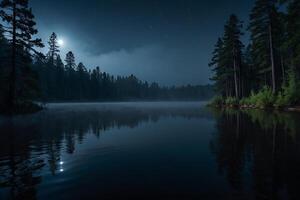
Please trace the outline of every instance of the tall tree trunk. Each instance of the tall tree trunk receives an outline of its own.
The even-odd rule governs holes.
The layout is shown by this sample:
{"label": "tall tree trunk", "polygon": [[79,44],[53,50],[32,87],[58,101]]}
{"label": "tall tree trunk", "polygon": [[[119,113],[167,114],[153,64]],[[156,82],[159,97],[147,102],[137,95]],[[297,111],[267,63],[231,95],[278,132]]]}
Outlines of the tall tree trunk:
{"label": "tall tree trunk", "polygon": [[269,27],[269,38],[270,54],[271,65],[272,75],[272,90],[274,94],[276,91],[276,84],[275,69],[274,53],[273,50],[273,43],[272,30],[272,26],[270,22]]}
{"label": "tall tree trunk", "polygon": [[241,89],[240,90],[241,98],[245,97],[245,90],[244,86],[245,88],[245,83],[244,82],[246,81],[242,80],[241,81],[240,85],[241,83],[241,88],[240,86]]}
{"label": "tall tree trunk", "polygon": [[235,53],[235,49],[234,51],[233,61],[234,63],[234,77],[235,91],[235,95],[238,100],[239,98],[239,94],[238,85],[237,70],[237,65]]}
{"label": "tall tree trunk", "polygon": [[267,85],[268,83],[267,76],[267,72],[264,72],[264,85]]}
{"label": "tall tree trunk", "polygon": [[9,111],[12,112],[14,108],[15,104],[16,84],[16,4],[17,3],[13,2],[13,27],[12,48],[12,52],[11,63],[12,67],[10,75],[9,86],[9,92],[8,103]]}
{"label": "tall tree trunk", "polygon": [[228,81],[226,79],[226,85],[225,83],[226,87],[225,92],[225,96],[228,97]]}
{"label": "tall tree trunk", "polygon": [[281,62],[281,66],[282,74],[283,82],[285,82],[285,70],[284,63],[284,59],[282,55],[282,51],[280,57]]}
{"label": "tall tree trunk", "polygon": [[241,77],[241,71],[240,64],[239,62],[237,69],[238,67],[238,84],[239,88],[238,86],[239,92],[239,98],[243,97],[243,81]]}

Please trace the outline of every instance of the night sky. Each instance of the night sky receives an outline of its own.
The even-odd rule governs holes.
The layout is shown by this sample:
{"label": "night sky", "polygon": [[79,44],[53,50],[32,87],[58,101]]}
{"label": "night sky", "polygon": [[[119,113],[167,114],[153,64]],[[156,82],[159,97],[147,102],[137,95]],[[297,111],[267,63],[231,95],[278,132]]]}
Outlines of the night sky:
{"label": "night sky", "polygon": [[142,80],[155,81],[163,85],[202,84],[207,84],[211,73],[208,65],[214,45],[218,37],[222,35],[224,23],[231,13],[237,14],[243,21],[247,22],[249,13],[254,1],[252,0],[131,0],[30,0],[38,24],[39,34],[45,44],[51,32],[56,32],[59,38],[64,40],[65,44],[61,49],[62,59],[67,51],[72,50],[75,54],[77,63],[82,61],[88,69],[99,65],[101,70],[116,75],[128,75],[133,74]]}

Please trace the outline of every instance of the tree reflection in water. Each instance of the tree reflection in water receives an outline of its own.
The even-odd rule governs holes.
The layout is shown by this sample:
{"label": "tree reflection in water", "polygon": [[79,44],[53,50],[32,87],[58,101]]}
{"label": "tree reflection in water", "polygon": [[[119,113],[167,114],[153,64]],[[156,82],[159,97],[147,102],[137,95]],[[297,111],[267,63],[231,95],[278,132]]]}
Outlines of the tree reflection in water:
{"label": "tree reflection in water", "polygon": [[[0,198],[15,199],[37,199],[39,188],[43,180],[47,171],[51,177],[56,177],[63,169],[62,154],[75,154],[79,144],[84,144],[91,133],[101,140],[101,135],[107,133],[113,128],[121,129],[125,127],[135,128],[142,123],[157,122],[162,118],[205,119],[216,123],[216,129],[199,130],[201,134],[212,134],[210,145],[211,151],[216,160],[219,172],[227,181],[227,185],[217,184],[226,189],[230,185],[230,199],[298,199],[300,192],[298,188],[300,177],[300,139],[299,135],[300,129],[300,119],[298,114],[291,113],[269,112],[257,110],[240,111],[232,110],[218,110],[210,111],[201,106],[147,107],[130,107],[113,105],[115,106],[103,106],[99,109],[77,106],[77,108],[62,109],[58,108],[45,111],[31,116],[17,117],[11,119],[0,118]],[[198,158],[203,163],[209,163],[210,151],[207,157]],[[196,177],[200,177],[208,171],[194,171]],[[180,168],[182,163],[178,161],[178,166],[174,166],[174,174]],[[192,156],[185,161],[191,161],[198,159]],[[199,149],[193,149],[193,151],[184,153],[195,153]],[[216,130],[213,135],[210,130]],[[192,129],[196,127],[185,127]]]}
{"label": "tree reflection in water", "polygon": [[48,167],[53,177],[64,170],[60,166],[64,162],[60,159],[63,151],[71,155],[75,150],[76,142],[83,143],[87,134],[94,134],[99,138],[101,134],[111,128],[115,127],[120,128],[124,127],[135,128],[141,123],[146,122],[156,122],[162,117],[173,117],[196,118],[211,117],[208,111],[202,108],[188,107],[177,108],[163,107],[136,108],[136,107],[113,106],[113,108],[102,107],[97,109],[86,107],[84,109],[72,108],[62,110],[58,109],[51,109],[31,116],[15,117],[12,119],[4,118],[0,118],[0,198],[1,196],[1,189],[5,188],[10,190],[8,199],[37,199],[37,187],[42,181],[42,174],[41,170]]}
{"label": "tree reflection in water", "polygon": [[235,192],[236,197],[243,196],[247,196],[251,199],[298,199],[300,195],[298,187],[300,178],[300,139],[299,135],[300,131],[300,121],[299,114],[293,113],[286,113],[255,110],[240,111],[234,110],[214,110],[217,122],[216,124],[218,133],[214,135],[214,139],[211,142],[211,149],[215,156],[220,173],[225,175],[232,188]]}

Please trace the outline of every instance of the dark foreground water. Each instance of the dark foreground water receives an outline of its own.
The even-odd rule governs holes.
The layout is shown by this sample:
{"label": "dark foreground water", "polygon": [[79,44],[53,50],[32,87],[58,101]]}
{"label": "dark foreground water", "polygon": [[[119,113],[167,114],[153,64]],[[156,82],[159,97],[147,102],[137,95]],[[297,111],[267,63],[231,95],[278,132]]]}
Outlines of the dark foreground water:
{"label": "dark foreground water", "polygon": [[0,117],[0,199],[37,199],[41,200],[82,199],[202,199],[300,199],[300,115],[293,113],[283,113],[256,111],[240,112],[232,110],[223,111],[206,109],[203,103],[108,103],[104,104],[49,104],[49,109],[34,115],[9,119]]}

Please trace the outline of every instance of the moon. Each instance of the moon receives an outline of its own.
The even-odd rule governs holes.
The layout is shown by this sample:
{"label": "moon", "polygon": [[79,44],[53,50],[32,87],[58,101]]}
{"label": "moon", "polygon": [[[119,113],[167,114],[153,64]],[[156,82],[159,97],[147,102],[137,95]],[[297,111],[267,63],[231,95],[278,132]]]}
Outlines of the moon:
{"label": "moon", "polygon": [[62,47],[64,44],[64,40],[62,39],[58,39],[58,41],[57,41],[59,46]]}

